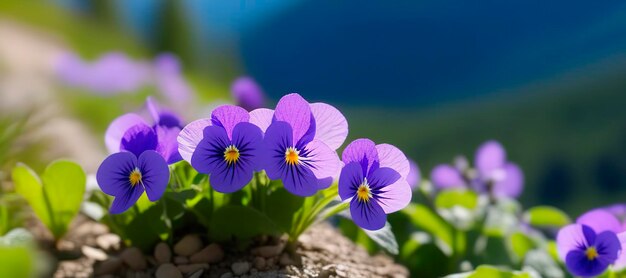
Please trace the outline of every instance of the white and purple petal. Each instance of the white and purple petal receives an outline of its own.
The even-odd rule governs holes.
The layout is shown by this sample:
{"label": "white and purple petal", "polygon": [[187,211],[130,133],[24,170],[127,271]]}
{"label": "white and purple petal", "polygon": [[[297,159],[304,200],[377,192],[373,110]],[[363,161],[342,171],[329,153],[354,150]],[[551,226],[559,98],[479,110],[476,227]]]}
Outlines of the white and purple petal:
{"label": "white and purple petal", "polygon": [[264,132],[265,132],[271,123],[274,115],[274,110],[269,109],[265,108],[260,108],[254,110],[249,113],[250,115],[250,119],[249,121],[257,126]]}
{"label": "white and purple petal", "polygon": [[345,148],[342,154],[342,160],[344,164],[348,164],[351,162],[358,162],[361,166],[364,174],[367,175],[368,172],[374,170],[379,167],[379,159],[378,154],[375,143],[369,139],[361,138],[353,141]]}
{"label": "white and purple petal", "polygon": [[593,229],[595,233],[598,233],[606,231],[610,231],[614,233],[622,232],[622,228],[621,224],[617,218],[612,214],[608,211],[604,209],[594,209],[587,212],[577,218],[576,223],[579,224],[588,226]]}
{"label": "white and purple petal", "polygon": [[392,145],[388,144],[380,144],[375,146],[378,154],[379,163],[380,163],[379,167],[388,167],[393,169],[399,173],[405,180],[409,174],[410,169],[410,165],[409,161],[402,151],[396,147]]}
{"label": "white and purple petal", "polygon": [[305,150],[305,159],[303,159],[303,164],[310,168],[313,173],[318,179],[322,179],[335,176],[339,169],[340,165],[340,161],[337,153],[323,142],[319,140],[313,140],[306,145]]}
{"label": "white and purple petal", "polygon": [[206,118],[197,120],[190,123],[182,129],[177,138],[178,144],[178,149],[179,153],[183,159],[190,163],[193,154],[197,146],[203,138],[203,131],[206,127],[211,126],[211,119]]}
{"label": "white and purple petal", "polygon": [[315,138],[322,141],[334,150],[338,149],[346,140],[348,133],[348,124],[346,119],[340,111],[333,106],[323,103],[312,103],[310,106],[316,125]]}

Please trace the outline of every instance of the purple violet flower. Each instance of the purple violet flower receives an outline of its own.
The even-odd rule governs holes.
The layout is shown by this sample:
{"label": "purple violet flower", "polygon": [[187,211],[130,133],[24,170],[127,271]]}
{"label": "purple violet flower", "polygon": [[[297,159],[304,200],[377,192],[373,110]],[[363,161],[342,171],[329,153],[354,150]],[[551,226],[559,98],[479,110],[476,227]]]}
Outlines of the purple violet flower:
{"label": "purple violet flower", "polygon": [[193,91],[182,74],[180,62],[176,56],[167,52],[156,57],[154,63],[154,77],[156,85],[161,94],[167,98],[170,102],[178,104],[184,104],[189,102],[193,95]]}
{"label": "purple violet flower", "polygon": [[468,177],[464,166],[454,166],[446,164],[442,164],[435,167],[431,173],[431,179],[434,185],[441,189],[447,188],[466,187],[470,186],[480,192],[485,192],[489,190],[497,197],[505,197],[514,198],[519,197],[522,191],[524,178],[521,170],[516,164],[506,160],[506,152],[499,142],[492,140],[484,143],[478,148],[475,157],[475,164],[476,172],[474,176]]}
{"label": "purple violet flower", "polygon": [[338,188],[341,199],[350,201],[350,211],[354,222],[359,226],[368,230],[377,230],[383,228],[386,222],[386,214],[392,213],[401,209],[409,204],[412,196],[411,188],[407,181],[410,169],[409,161],[401,151],[392,145],[386,144],[377,145],[369,139],[357,139],[348,145],[341,156],[345,165],[341,171]]}
{"label": "purple violet flower", "polygon": [[[626,228],[624,220],[625,206],[620,204],[610,206],[591,210],[578,217],[576,223],[591,227],[595,232],[608,231],[615,233],[618,237],[623,246],[626,246]],[[613,268],[616,270],[621,270],[626,268],[626,252],[622,252],[617,260],[613,264]]]}
{"label": "purple violet flower", "polygon": [[577,223],[566,226],[560,230],[557,236],[557,248],[559,256],[571,273],[577,276],[589,277],[598,275],[604,272],[607,268],[617,260],[622,248],[620,241],[615,233],[607,230],[603,231],[595,231],[589,226]]}
{"label": "purple violet flower", "polygon": [[125,151],[113,154],[107,157],[102,163],[97,171],[96,178],[100,187],[104,193],[115,197],[110,209],[110,213],[115,214],[121,213],[132,207],[143,193],[145,191],[150,201],[155,201],[161,198],[168,184],[170,175],[168,165],[161,155],[151,150],[146,150],[137,157],[134,153]]}
{"label": "purple violet flower", "polygon": [[340,161],[335,150],[343,144],[348,132],[348,126],[345,118],[335,107],[322,103],[316,103],[310,104],[298,94],[293,93],[283,96],[278,103],[275,111],[268,109],[257,109],[250,113],[250,121],[265,131],[264,143],[263,167],[270,179],[281,179],[286,190],[296,195],[303,196],[311,196],[321,189],[327,188],[339,173],[340,169]]}
{"label": "purple violet flower", "polygon": [[[249,122],[250,115],[246,110],[240,107],[231,105],[224,105],[215,109],[212,113],[211,124],[203,128],[201,140],[193,148],[191,159],[191,164],[198,172],[209,174],[211,186],[216,190],[223,193],[230,193],[240,190],[252,180],[254,171],[260,171],[259,161],[263,135],[260,128]],[[196,129],[195,122],[186,127],[180,135],[184,138],[187,134],[199,135],[197,130],[190,133],[189,129]],[[181,152],[188,156],[187,149],[181,143]],[[197,137],[192,140],[197,141]]]}
{"label": "purple violet flower", "polygon": [[262,90],[255,80],[249,77],[244,76],[236,79],[233,83],[231,87],[231,92],[233,97],[238,105],[249,111],[263,107],[265,103],[265,99],[264,94]]}
{"label": "purple violet flower", "polygon": [[116,118],[109,126],[105,134],[105,143],[110,153],[116,153],[122,151],[128,151],[134,153],[137,157],[147,150],[154,150],[158,153],[170,164],[183,160],[178,151],[178,144],[176,140],[181,128],[181,119],[175,114],[171,112],[160,108],[156,102],[152,98],[148,98],[146,102],[147,109],[151,117],[151,124],[139,115],[134,113],[129,113]]}

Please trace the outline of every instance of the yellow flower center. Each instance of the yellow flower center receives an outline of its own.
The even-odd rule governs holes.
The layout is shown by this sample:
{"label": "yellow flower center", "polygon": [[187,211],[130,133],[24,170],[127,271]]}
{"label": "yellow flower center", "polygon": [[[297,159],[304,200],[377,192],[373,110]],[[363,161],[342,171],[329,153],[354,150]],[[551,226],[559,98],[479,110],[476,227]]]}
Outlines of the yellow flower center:
{"label": "yellow flower center", "polygon": [[240,152],[239,151],[234,145],[229,145],[224,152],[224,160],[230,165],[237,162],[240,156]]}
{"label": "yellow flower center", "polygon": [[134,186],[138,184],[142,181],[142,175],[139,169],[135,168],[130,174],[129,177],[129,181],[132,186]]}
{"label": "yellow flower center", "polygon": [[595,247],[588,247],[585,252],[587,259],[591,261],[597,258],[598,256],[598,255],[597,251]]}
{"label": "yellow flower center", "polygon": [[293,147],[288,147],[285,153],[285,162],[289,165],[293,166],[294,165],[299,164],[300,159],[299,154],[299,150]]}
{"label": "yellow flower center", "polygon": [[369,201],[372,196],[371,192],[367,179],[364,179],[363,183],[361,184],[357,190],[357,200],[361,202],[369,202]]}

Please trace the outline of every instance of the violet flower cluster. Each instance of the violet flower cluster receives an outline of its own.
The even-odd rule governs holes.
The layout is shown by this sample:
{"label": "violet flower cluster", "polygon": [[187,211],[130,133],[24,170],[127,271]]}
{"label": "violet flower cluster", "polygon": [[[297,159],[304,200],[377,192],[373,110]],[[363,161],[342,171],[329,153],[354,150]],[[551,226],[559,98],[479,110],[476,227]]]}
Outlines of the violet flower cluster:
{"label": "violet flower cluster", "polygon": [[[281,180],[286,191],[299,196],[312,196],[338,180],[338,190],[341,200],[349,203],[351,215],[357,225],[369,230],[378,230],[386,224],[386,215],[404,208],[411,201],[411,183],[417,183],[419,172],[399,149],[389,144],[376,144],[368,139],[358,139],[348,145],[344,151],[340,160],[336,150],[345,142],[348,132],[348,122],[338,109],[325,103],[310,103],[296,93],[282,97],[274,110],[261,108],[250,111],[238,106],[224,105],[213,110],[210,117],[193,121],[180,130],[181,122],[174,114],[158,108],[150,100],[148,106],[153,118],[150,123],[136,114],[127,114],[115,120],[110,126],[106,136],[107,145],[112,152],[117,152],[105,160],[98,171],[98,181],[104,192],[116,197],[111,213],[121,212],[133,205],[142,190],[146,191],[149,199],[153,201],[164,192],[168,177],[165,161],[170,164],[182,159],[190,163],[197,171],[208,175],[211,187],[218,192],[231,193],[240,190],[252,181],[255,172],[264,171],[271,180]],[[249,101],[246,108],[250,108],[259,103]],[[235,86],[252,86],[248,84]]]}
{"label": "violet flower cluster", "polygon": [[564,263],[569,272],[577,276],[588,277],[603,274],[611,264],[614,270],[623,270],[626,266],[626,253],[622,251],[626,248],[626,205],[621,204],[592,210],[580,216],[576,221],[576,223],[568,225],[560,229],[556,238],[558,254],[560,258]]}
{"label": "violet flower cluster", "polygon": [[476,152],[474,164],[475,169],[471,169],[464,158],[457,159],[456,165],[442,164],[435,167],[431,173],[431,180],[434,186],[440,189],[453,188],[470,188],[481,193],[487,193],[494,197],[517,198],[523,190],[524,177],[522,172],[517,164],[507,161],[505,150],[499,142],[492,140],[484,143],[480,146]]}

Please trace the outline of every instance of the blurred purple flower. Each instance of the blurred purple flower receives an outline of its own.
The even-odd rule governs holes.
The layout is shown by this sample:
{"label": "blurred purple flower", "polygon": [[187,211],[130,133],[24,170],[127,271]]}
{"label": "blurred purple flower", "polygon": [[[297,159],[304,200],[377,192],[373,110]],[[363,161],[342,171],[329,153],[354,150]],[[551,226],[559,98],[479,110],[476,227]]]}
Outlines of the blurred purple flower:
{"label": "blurred purple flower", "polygon": [[385,226],[387,214],[397,211],[408,205],[411,199],[411,188],[407,180],[410,170],[409,161],[401,151],[392,145],[384,144],[377,145],[369,139],[357,139],[348,145],[341,156],[345,165],[341,171],[339,179],[339,195],[343,201],[350,200],[350,211],[352,218],[357,225],[368,230],[378,230]]}
{"label": "blurred purple flower", "polygon": [[410,167],[409,172],[407,176],[407,181],[410,186],[414,189],[418,187],[420,183],[421,179],[421,174],[418,166],[416,162],[410,159],[409,160],[409,165]]}
{"label": "blurred purple flower", "polygon": [[151,150],[143,151],[138,157],[134,153],[128,152],[121,152],[110,155],[101,164],[97,171],[96,178],[101,189],[105,193],[115,197],[110,209],[110,213],[115,214],[121,213],[127,210],[134,205],[145,190],[150,201],[155,201],[161,198],[168,184],[170,175],[168,165],[161,155]]}
{"label": "blurred purple flower", "polygon": [[150,119],[148,122],[138,114],[134,113],[128,113],[121,116],[112,121],[105,133],[105,143],[110,153],[116,153],[122,151],[128,151],[133,153],[137,156],[147,150],[153,150],[160,154],[170,165],[182,159],[178,151],[178,144],[176,139],[181,129],[182,121],[177,115],[171,112],[160,108],[156,101],[149,97],[146,102],[147,109],[150,115]]}
{"label": "blurred purple flower", "polygon": [[598,275],[602,273],[612,264],[617,260],[618,256],[622,249],[621,244],[616,234],[611,231],[602,231],[598,232],[586,225],[580,224],[571,224],[561,229],[557,236],[557,248],[559,256],[571,273],[577,276],[589,277]]}
{"label": "blurred purple flower", "polygon": [[447,188],[466,187],[470,186],[480,192],[485,192],[490,191],[495,197],[505,197],[516,198],[521,194],[523,187],[523,182],[524,178],[521,170],[516,164],[506,160],[506,152],[499,142],[493,140],[483,143],[476,152],[474,165],[476,169],[475,176],[468,176],[466,169],[445,164],[438,165],[431,171],[431,179],[434,185],[439,188]]}
{"label": "blurred purple flower", "polygon": [[[616,234],[622,243],[622,247],[626,248],[626,224],[625,220],[626,214],[626,206],[622,204],[616,204],[610,206],[591,210],[580,216],[576,221],[576,223],[586,225],[590,227],[597,232],[606,231],[610,231]],[[619,257],[614,263],[614,269],[619,270],[626,268],[626,252],[622,252]]]}
{"label": "blurred purple flower", "polygon": [[161,94],[167,98],[172,103],[184,104],[189,102],[193,94],[192,90],[182,74],[182,69],[178,59],[174,54],[164,53],[166,54],[161,54],[155,58],[154,65],[154,72],[156,85]]}
{"label": "blurred purple flower", "polygon": [[[261,129],[249,122],[249,113],[241,107],[230,105],[224,105],[217,108],[212,112],[211,125],[204,127],[200,140],[191,156],[191,164],[198,172],[210,175],[211,186],[217,191],[224,193],[231,193],[239,190],[252,180],[254,171],[262,170],[259,165],[260,152],[263,136]],[[189,134],[188,130],[180,134]]]}
{"label": "blurred purple flower", "polygon": [[122,53],[112,52],[102,56],[97,60],[91,63],[85,62],[73,53],[65,53],[57,60],[56,69],[58,77],[68,85],[101,94],[112,94],[130,92],[135,91],[148,84],[150,80],[149,68],[143,63],[135,61]]}
{"label": "blurred purple flower", "polygon": [[335,150],[343,144],[348,132],[348,126],[345,118],[335,107],[322,103],[316,103],[310,104],[298,94],[289,94],[280,98],[275,111],[262,108],[250,112],[250,121],[265,131],[265,137],[263,141],[265,153],[263,163],[267,174],[270,179],[281,179],[285,187],[289,192],[301,196],[311,196],[319,190],[330,186],[340,170],[340,161]]}
{"label": "blurred purple flower", "polygon": [[231,92],[236,104],[240,106],[249,111],[251,111],[255,109],[264,107],[265,103],[265,99],[263,91],[260,87],[252,78],[243,76],[236,79],[233,83],[231,87]]}

